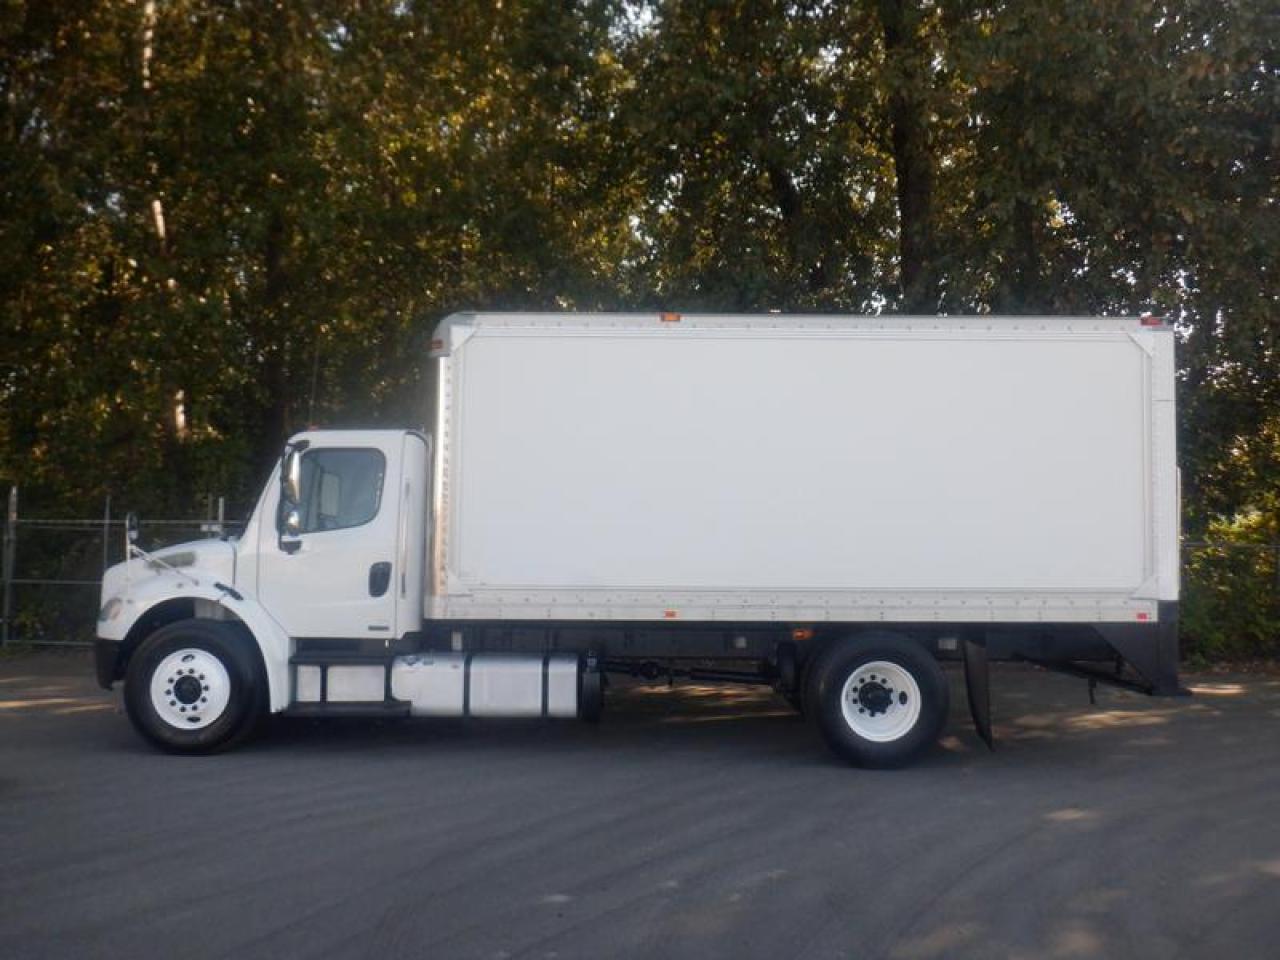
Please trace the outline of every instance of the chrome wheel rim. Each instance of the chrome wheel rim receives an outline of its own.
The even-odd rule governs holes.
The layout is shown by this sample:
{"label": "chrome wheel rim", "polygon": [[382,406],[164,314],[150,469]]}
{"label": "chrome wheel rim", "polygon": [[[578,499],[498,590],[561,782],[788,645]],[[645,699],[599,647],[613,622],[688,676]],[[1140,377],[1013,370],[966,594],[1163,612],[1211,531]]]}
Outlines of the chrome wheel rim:
{"label": "chrome wheel rim", "polygon": [[231,679],[222,661],[210,652],[199,648],[184,648],[168,655],[157,666],[153,672],[150,685],[151,702],[156,713],[165,723],[179,730],[198,730],[213,724],[226,710],[231,696]]}
{"label": "chrome wheel rim", "polygon": [[893,662],[876,660],[859,665],[847,678],[841,692],[841,708],[846,723],[857,736],[872,742],[891,742],[908,734],[919,720],[921,709],[921,696],[918,683],[909,671]]}

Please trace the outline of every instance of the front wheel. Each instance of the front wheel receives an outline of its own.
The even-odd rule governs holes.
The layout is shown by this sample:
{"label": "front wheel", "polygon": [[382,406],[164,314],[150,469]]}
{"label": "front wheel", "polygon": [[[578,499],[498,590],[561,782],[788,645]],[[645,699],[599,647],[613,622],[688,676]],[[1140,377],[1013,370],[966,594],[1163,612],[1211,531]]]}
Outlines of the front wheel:
{"label": "front wheel", "polygon": [[138,732],[160,748],[178,753],[209,753],[229,748],[249,734],[264,712],[265,687],[259,675],[255,653],[249,645],[252,641],[232,624],[205,620],[186,620],[170,624],[148,637],[130,659],[123,696],[128,714]]}
{"label": "front wheel", "polygon": [[886,633],[871,633],[837,641],[825,650],[810,676],[805,700],[830,748],[848,762],[865,767],[890,767],[904,765],[934,743],[944,726],[949,708],[949,689],[946,677],[934,657],[920,645],[904,637]]}

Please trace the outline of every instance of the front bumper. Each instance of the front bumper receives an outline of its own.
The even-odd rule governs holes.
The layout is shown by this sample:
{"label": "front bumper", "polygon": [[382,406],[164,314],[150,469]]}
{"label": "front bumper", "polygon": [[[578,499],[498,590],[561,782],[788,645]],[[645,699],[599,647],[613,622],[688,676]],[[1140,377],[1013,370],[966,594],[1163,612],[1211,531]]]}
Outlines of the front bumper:
{"label": "front bumper", "polygon": [[110,639],[104,639],[100,637],[94,640],[94,657],[96,674],[98,682],[104,689],[111,690],[114,681],[119,677],[118,669],[121,645],[120,640]]}

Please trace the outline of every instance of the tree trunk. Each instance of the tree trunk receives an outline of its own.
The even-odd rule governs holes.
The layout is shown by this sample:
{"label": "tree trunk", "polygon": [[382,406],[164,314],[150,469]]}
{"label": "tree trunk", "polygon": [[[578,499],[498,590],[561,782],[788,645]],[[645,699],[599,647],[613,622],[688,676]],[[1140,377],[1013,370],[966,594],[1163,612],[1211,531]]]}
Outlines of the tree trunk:
{"label": "tree trunk", "polygon": [[934,163],[930,148],[926,95],[930,82],[930,53],[919,32],[921,15],[913,0],[881,0],[879,6],[889,87],[888,114],[899,214],[899,269],[904,312],[933,314],[938,310],[940,287],[933,216]]}
{"label": "tree trunk", "polygon": [[993,305],[998,312],[1009,314],[1041,311],[1049,306],[1041,288],[1040,265],[1035,226],[1035,206],[1022,194],[1014,203],[1010,233],[1013,243],[1008,253],[1007,268],[999,285],[998,292],[993,298]]}

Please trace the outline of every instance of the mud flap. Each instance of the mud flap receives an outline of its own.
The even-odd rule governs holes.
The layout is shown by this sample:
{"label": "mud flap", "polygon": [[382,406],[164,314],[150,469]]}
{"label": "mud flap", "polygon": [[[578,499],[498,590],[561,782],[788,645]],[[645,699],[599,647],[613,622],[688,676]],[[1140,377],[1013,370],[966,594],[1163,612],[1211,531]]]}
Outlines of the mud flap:
{"label": "mud flap", "polygon": [[971,716],[978,734],[990,749],[994,750],[994,742],[991,718],[988,657],[985,640],[966,635],[962,642],[965,683]]}

